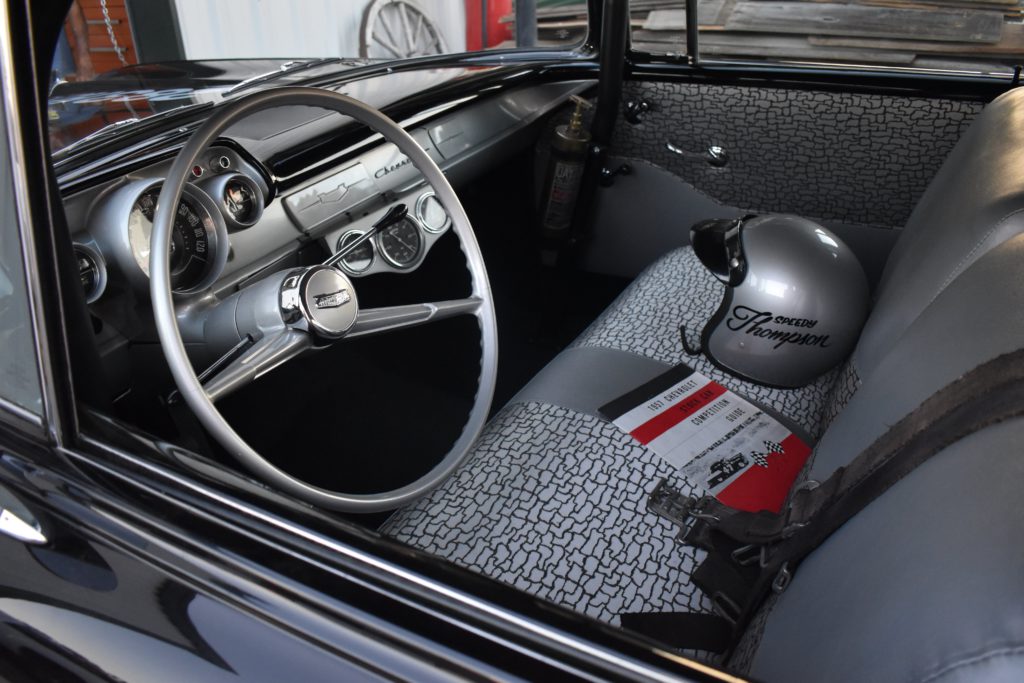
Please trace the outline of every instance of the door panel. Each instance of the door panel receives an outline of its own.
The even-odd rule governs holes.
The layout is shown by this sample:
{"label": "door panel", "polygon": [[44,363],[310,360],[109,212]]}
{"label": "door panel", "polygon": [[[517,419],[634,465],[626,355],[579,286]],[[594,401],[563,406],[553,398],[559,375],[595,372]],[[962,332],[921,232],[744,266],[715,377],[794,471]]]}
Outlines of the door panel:
{"label": "door panel", "polygon": [[[975,102],[880,95],[684,83],[626,82],[622,102],[646,100],[651,107],[635,125],[620,116],[612,142],[612,155],[646,160],[669,171],[718,202],[751,211],[794,213],[818,220],[892,228],[902,226],[922,193],[960,136],[984,105]],[[703,157],[711,146],[721,146],[728,158],[724,166],[713,166]],[[687,154],[669,151],[668,143]]]}

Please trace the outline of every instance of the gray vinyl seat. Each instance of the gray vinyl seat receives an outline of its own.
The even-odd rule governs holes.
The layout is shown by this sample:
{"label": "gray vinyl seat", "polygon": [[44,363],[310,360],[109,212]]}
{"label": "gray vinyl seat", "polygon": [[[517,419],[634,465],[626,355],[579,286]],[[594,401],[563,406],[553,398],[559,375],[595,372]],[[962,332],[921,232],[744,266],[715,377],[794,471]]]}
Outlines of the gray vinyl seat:
{"label": "gray vinyl seat", "polygon": [[[686,491],[689,487],[663,461],[599,416],[596,407],[683,361],[774,412],[817,442],[808,476],[821,480],[849,461],[924,400],[972,368],[1024,345],[1024,132],[1024,93],[1014,90],[991,103],[962,138],[918,204],[888,259],[868,322],[847,365],[800,390],[769,389],[741,382],[682,352],[676,327],[683,321],[696,328],[717,304],[721,292],[686,247],[668,254],[644,272],[598,320],[497,415],[476,445],[473,457],[444,486],[390,518],[382,530],[392,537],[614,625],[622,612],[711,611],[709,601],[688,579],[702,553],[673,541],[675,529],[644,509],[647,495],[662,476]],[[1010,420],[977,432],[945,449],[877,499],[802,563],[787,591],[763,608],[728,666],[765,680],[1018,680],[1024,677],[1024,498],[1024,420]]]}

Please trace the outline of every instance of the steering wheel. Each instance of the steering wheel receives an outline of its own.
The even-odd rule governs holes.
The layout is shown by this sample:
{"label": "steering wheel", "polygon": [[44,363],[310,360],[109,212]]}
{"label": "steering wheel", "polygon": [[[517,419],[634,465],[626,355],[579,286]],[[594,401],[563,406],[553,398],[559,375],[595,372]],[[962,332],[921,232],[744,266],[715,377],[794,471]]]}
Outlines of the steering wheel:
{"label": "steering wheel", "polygon": [[[223,106],[196,131],[174,160],[161,189],[152,227],[150,266],[152,307],[162,349],[181,395],[210,434],[248,470],[267,483],[312,504],[335,510],[371,512],[397,508],[419,497],[446,479],[465,459],[486,421],[496,382],[497,336],[494,308],[485,266],[467,214],[443,173],[412,137],[382,112],[342,94],[316,88],[282,87],[251,94]],[[465,299],[360,310],[354,286],[335,264],[337,255],[323,264],[275,273],[209,307],[201,324],[204,343],[228,351],[214,376],[201,382],[189,360],[177,322],[170,267],[172,228],[177,207],[193,165],[208,146],[232,124],[255,112],[283,105],[304,105],[332,110],[370,127],[399,148],[420,171],[450,216],[471,277],[471,296]],[[279,469],[249,446],[225,419],[213,402],[309,349],[351,338],[414,326],[457,315],[475,315],[481,334],[479,383],[470,414],[459,438],[439,463],[419,479],[394,490],[368,494],[350,494],[324,489],[296,478]],[[378,230],[396,217],[394,208],[374,226]]]}

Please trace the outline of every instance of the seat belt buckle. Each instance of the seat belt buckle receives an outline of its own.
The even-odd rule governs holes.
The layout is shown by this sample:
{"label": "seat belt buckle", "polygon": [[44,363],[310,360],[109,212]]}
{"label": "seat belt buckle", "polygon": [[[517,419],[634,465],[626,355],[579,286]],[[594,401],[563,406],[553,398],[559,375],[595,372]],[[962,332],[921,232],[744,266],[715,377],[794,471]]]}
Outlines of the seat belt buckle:
{"label": "seat belt buckle", "polygon": [[681,528],[675,539],[684,542],[697,520],[715,522],[719,521],[717,517],[704,512],[702,505],[704,499],[687,495],[669,484],[667,478],[662,478],[651,492],[647,499],[647,510]]}
{"label": "seat belt buckle", "polygon": [[739,547],[730,554],[730,556],[733,562],[740,566],[749,566],[756,563],[762,568],[766,566],[768,561],[768,549],[767,545],[750,544]]}
{"label": "seat belt buckle", "polygon": [[793,575],[788,562],[784,562],[772,582],[771,587],[773,593],[780,594],[787,589],[791,581]]}

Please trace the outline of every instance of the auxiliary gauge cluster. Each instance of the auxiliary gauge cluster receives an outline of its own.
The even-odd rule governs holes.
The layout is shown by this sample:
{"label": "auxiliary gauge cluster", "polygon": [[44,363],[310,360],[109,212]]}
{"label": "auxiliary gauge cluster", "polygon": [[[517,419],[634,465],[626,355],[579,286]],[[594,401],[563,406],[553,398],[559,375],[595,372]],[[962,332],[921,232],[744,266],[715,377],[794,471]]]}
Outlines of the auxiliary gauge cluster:
{"label": "auxiliary gauge cluster", "polygon": [[[379,272],[407,271],[419,266],[433,242],[451,226],[451,218],[432,191],[422,193],[415,201],[414,209],[402,220],[386,228],[345,257],[339,264],[346,273],[355,276],[361,276]],[[339,233],[333,245],[335,253],[363,235],[368,227],[350,226]]]}

